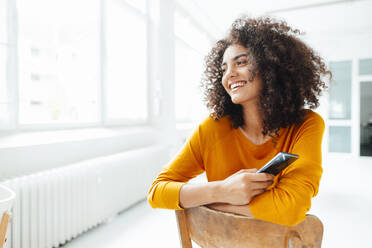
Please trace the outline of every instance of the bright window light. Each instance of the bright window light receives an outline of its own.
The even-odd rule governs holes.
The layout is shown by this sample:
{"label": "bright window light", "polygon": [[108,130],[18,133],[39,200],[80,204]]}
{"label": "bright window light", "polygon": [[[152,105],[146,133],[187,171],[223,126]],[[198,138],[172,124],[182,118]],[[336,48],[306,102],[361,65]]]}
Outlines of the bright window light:
{"label": "bright window light", "polygon": [[176,93],[175,97],[176,119],[179,122],[186,122],[199,121],[207,116],[207,112],[202,101],[202,97],[200,85],[203,68],[203,56],[199,53],[178,39],[176,45],[176,69],[175,73],[176,83]]}
{"label": "bright window light", "polygon": [[198,51],[203,55],[205,55],[208,53],[210,46],[210,41],[207,37],[206,33],[201,30],[189,17],[182,14],[178,11],[175,11],[174,19],[175,25],[175,34],[178,38],[182,40],[191,47]]}
{"label": "bright window light", "polygon": [[209,114],[202,100],[202,92],[200,86],[202,75],[204,68],[204,58],[208,51],[209,45],[209,41],[205,33],[196,27],[192,21],[177,10],[175,13],[175,31],[176,37],[175,57],[176,65],[175,74],[176,84],[175,88],[176,92],[175,99],[176,118],[177,122],[198,122],[205,118]]}
{"label": "bright window light", "polygon": [[7,54],[8,50],[7,31],[7,9],[6,0],[0,0],[0,128],[8,126],[10,121],[9,116],[9,105],[7,81]]}
{"label": "bright window light", "polygon": [[6,64],[7,58],[7,46],[3,45],[0,44],[0,127],[8,126],[9,124],[9,105],[8,100],[9,102],[8,96],[7,79],[7,72],[6,68],[7,68]]}
{"label": "bright window light", "polygon": [[147,12],[146,11],[146,4],[147,0],[125,0],[125,2],[126,2],[130,5],[137,9],[143,13]]}
{"label": "bright window light", "polygon": [[7,4],[6,6],[7,0],[0,0],[0,44],[2,43],[6,43],[7,41]]}
{"label": "bright window light", "polygon": [[105,24],[107,61],[106,68],[106,81],[105,85],[106,93],[106,103],[107,119],[108,123],[123,120],[135,122],[144,122],[147,118],[147,73],[146,66],[147,62],[146,51],[146,21],[145,16],[119,1],[107,1],[106,12],[106,26]]}
{"label": "bright window light", "polygon": [[340,62],[330,62],[330,68],[332,72],[333,76],[333,81],[330,86],[329,93],[329,119],[338,119],[351,120],[351,96],[352,74],[352,61],[342,61]]}
{"label": "bright window light", "polygon": [[44,1],[40,0],[19,0],[18,4],[19,28],[18,40],[19,64],[19,94],[20,98],[19,109],[19,118],[20,124],[86,123],[95,123],[99,121],[98,94],[98,89],[100,74],[100,51],[99,36],[100,27],[99,0],[82,0],[78,1],[70,0],[61,1],[55,0]]}

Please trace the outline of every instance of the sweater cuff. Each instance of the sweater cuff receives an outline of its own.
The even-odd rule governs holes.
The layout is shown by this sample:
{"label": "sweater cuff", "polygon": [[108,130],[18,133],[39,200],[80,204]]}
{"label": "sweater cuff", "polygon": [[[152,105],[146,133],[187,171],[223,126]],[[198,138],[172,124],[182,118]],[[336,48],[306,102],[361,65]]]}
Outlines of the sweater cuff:
{"label": "sweater cuff", "polygon": [[170,184],[168,190],[167,195],[169,196],[167,204],[169,206],[173,206],[170,208],[177,210],[181,210],[185,209],[181,207],[180,204],[180,193],[181,187],[186,183],[182,182],[171,182],[171,186]]}

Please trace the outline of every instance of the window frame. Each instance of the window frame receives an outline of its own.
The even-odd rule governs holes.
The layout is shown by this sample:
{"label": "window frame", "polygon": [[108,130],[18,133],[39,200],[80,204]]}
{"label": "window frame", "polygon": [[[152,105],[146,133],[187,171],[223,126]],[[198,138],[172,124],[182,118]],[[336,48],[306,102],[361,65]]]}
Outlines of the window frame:
{"label": "window frame", "polygon": [[[360,88],[361,82],[372,81],[372,75],[359,75],[359,61],[362,59],[369,59],[372,57],[369,56],[365,57],[342,57],[333,59],[329,59],[329,62],[334,62],[351,61],[351,116],[350,120],[345,120],[329,119],[329,110],[327,106],[326,123],[326,130],[325,134],[326,144],[326,152],[332,156],[350,157],[352,158],[367,159],[372,159],[372,156],[360,156],[360,133],[361,129],[360,124]],[[338,127],[340,126],[345,127],[350,127],[351,132],[350,149],[351,147],[350,153],[336,152],[330,152],[329,145],[329,127]],[[327,101],[329,101],[329,92],[327,95]]]}
{"label": "window frame", "polygon": [[[147,102],[146,109],[146,119],[139,121],[127,118],[119,119],[109,119],[107,115],[107,93],[106,88],[107,82],[105,81],[106,69],[106,32],[105,28],[106,20],[105,8],[106,4],[106,0],[99,0],[99,11],[98,15],[99,23],[99,39],[98,37],[99,48],[98,55],[100,60],[99,65],[98,90],[97,106],[98,118],[97,122],[81,122],[77,123],[71,122],[52,123],[24,124],[19,124],[19,90],[18,41],[18,18],[17,5],[16,1],[6,0],[7,11],[7,36],[8,41],[6,45],[8,46],[7,55],[7,80],[9,105],[9,124],[0,126],[0,132],[5,131],[17,132],[26,131],[34,131],[53,130],[100,127],[104,128],[115,127],[132,127],[136,125],[143,126],[148,126],[151,122],[151,115],[150,90],[149,83],[150,79],[149,75],[150,71],[150,67],[148,62],[146,62],[146,79],[145,83],[147,88],[146,95]],[[125,6],[126,10],[140,16],[145,22],[145,31],[148,38],[151,34],[150,27],[150,21],[148,7],[149,3],[146,0],[146,13],[123,0],[116,0]],[[147,38],[145,50],[147,61],[149,60],[149,40]]]}
{"label": "window frame", "polygon": [[6,35],[7,41],[1,44],[7,47],[6,70],[6,87],[7,87],[9,122],[6,124],[0,126],[0,131],[11,131],[17,129],[18,125],[18,63],[17,40],[17,20],[18,20],[15,1],[8,0],[4,0],[6,5],[6,31]]}

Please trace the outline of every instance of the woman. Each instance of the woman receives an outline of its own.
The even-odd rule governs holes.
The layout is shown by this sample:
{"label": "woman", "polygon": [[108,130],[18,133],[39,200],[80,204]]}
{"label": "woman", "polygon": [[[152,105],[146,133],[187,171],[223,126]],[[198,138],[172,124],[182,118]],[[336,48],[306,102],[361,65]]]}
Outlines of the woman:
{"label": "woman", "polygon": [[[326,88],[322,75],[331,75],[320,57],[310,48],[294,36],[300,32],[291,28],[284,22],[278,22],[269,18],[260,18],[256,19],[240,18],[233,23],[230,31],[226,38],[218,41],[206,58],[205,78],[203,82],[208,107],[212,113],[197,129],[174,160],[161,172],[151,186],[148,196],[149,204],[155,208],[180,209],[206,205],[217,210],[249,216],[266,221],[284,225],[295,225],[303,220],[311,205],[311,198],[317,194],[322,171],[321,162],[321,145],[324,128],[324,121],[319,115],[305,107],[314,108],[319,105],[318,98],[322,90]],[[280,152],[287,152],[299,155],[299,159],[276,176],[255,172]],[[191,184],[186,182],[205,171],[209,182],[202,184]]]}

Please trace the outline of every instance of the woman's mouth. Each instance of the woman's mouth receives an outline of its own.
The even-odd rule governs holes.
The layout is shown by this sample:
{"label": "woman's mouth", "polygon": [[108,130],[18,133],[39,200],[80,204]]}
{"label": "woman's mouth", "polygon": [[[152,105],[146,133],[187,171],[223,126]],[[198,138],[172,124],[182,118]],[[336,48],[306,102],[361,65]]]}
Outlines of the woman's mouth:
{"label": "woman's mouth", "polygon": [[235,91],[247,84],[247,81],[241,80],[243,81],[237,81],[230,84],[229,87],[231,91]]}

